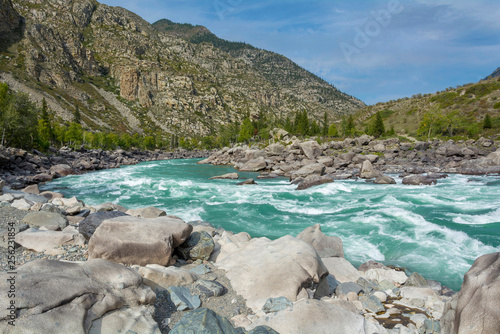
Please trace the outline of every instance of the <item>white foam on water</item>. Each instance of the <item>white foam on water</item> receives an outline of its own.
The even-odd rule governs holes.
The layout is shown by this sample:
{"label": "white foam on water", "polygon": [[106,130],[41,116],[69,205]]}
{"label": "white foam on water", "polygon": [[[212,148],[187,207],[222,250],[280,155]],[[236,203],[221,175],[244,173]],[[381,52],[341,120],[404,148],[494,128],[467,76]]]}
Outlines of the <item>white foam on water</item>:
{"label": "white foam on water", "polygon": [[353,236],[343,240],[345,255],[351,259],[358,262],[363,263],[371,259],[378,261],[385,261],[385,255],[380,251],[376,245],[372,244],[368,238],[364,237],[357,236]]}
{"label": "white foam on water", "polygon": [[496,223],[500,223],[500,209],[481,215],[447,214],[452,217],[453,222],[457,224],[468,225],[486,225]]}

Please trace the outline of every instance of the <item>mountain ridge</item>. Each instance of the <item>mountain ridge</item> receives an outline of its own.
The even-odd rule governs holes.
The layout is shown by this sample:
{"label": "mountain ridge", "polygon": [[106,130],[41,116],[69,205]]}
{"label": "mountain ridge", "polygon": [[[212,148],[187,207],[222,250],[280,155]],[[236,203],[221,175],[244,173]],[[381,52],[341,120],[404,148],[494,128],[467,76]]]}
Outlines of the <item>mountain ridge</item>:
{"label": "mountain ridge", "polygon": [[[38,101],[45,98],[56,119],[63,123],[74,120],[74,113],[79,110],[84,127],[95,130],[137,133],[146,132],[166,136],[204,136],[213,134],[218,128],[241,123],[245,117],[259,118],[262,114],[271,120],[283,119],[305,109],[318,121],[326,111],[330,118],[349,113],[363,106],[362,102],[344,93],[280,55],[248,46],[241,49],[243,53],[230,53],[200,38],[212,33],[204,27],[187,25],[167,31],[160,31],[137,15],[120,7],[111,7],[92,0],[62,0],[55,2],[40,2],[36,0],[13,0],[12,5],[23,19],[23,34],[21,40],[12,42],[0,55],[0,72],[2,80],[21,90],[30,91],[33,98]],[[190,34],[198,38],[197,43],[186,41]],[[2,0],[2,7],[10,0]],[[197,29],[197,34],[192,34],[192,29]]]}

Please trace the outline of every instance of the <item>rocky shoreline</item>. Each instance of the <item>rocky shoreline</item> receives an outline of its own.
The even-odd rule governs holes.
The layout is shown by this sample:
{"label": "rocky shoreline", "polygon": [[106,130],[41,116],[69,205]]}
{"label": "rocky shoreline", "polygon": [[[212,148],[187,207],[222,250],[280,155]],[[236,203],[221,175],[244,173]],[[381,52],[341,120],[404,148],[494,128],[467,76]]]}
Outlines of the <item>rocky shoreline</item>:
{"label": "rocky shoreline", "polygon": [[252,238],[246,233],[235,234],[199,221],[187,223],[154,207],[131,210],[111,203],[91,207],[76,198],[68,199],[57,193],[39,191],[35,184],[20,192],[4,188],[0,200],[2,269],[0,287],[1,291],[13,291],[12,297],[1,299],[0,329],[5,333],[33,332],[70,333],[99,333],[133,331],[139,333],[185,333],[191,331],[198,333],[369,333],[446,333],[499,332],[499,308],[495,306],[500,298],[500,253],[485,255],[479,258],[466,275],[462,289],[458,294],[435,281],[427,280],[418,274],[370,261],[356,268],[345,259],[341,239],[323,234],[319,225],[308,227],[296,237],[286,236],[276,240]]}
{"label": "rocky shoreline", "polygon": [[70,148],[53,149],[47,154],[34,150],[30,152],[21,149],[0,147],[0,177],[13,189],[21,189],[29,185],[52,181],[56,178],[74,174],[81,174],[97,170],[117,168],[121,166],[137,164],[141,162],[161,160],[176,159],[204,158],[210,155],[212,151],[198,150],[192,151],[181,149],[171,152],[157,150],[153,151],[137,150],[126,151],[121,149],[112,151],[79,149],[81,150],[74,150]]}
{"label": "rocky shoreline", "polygon": [[427,185],[436,184],[438,179],[445,177],[450,173],[477,175],[500,174],[500,142],[482,138],[476,141],[472,140],[453,142],[436,140],[429,142],[402,142],[397,138],[379,140],[365,135],[354,139],[348,138],[341,141],[331,141],[320,144],[315,140],[302,141],[294,137],[289,138],[287,133],[277,128],[273,143],[265,147],[241,145],[217,151],[199,164],[232,165],[240,171],[261,172],[259,178],[288,177],[293,184],[297,184],[299,190],[341,179],[362,178],[374,183],[389,184],[396,183],[394,179],[384,174],[399,174],[404,184],[417,185]]}

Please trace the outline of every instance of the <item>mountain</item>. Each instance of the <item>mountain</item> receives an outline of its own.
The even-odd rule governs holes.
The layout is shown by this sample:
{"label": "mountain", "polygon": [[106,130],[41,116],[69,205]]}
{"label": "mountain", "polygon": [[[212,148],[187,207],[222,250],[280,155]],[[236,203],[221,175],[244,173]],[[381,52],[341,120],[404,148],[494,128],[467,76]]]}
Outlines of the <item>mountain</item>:
{"label": "mountain", "polygon": [[60,0],[56,1],[12,0],[0,0],[1,14],[10,6],[21,16],[22,28],[10,27],[19,32],[19,38],[10,38],[3,42],[0,55],[0,81],[6,82],[15,90],[28,92],[33,99],[40,101],[45,98],[50,109],[61,122],[70,122],[79,111],[83,127],[94,130],[139,133],[155,133],[160,135],[197,136],[209,135],[230,124],[240,124],[245,117],[250,116],[256,119],[265,115],[268,120],[284,119],[298,111],[307,110],[310,116],[320,120],[325,112],[331,117],[348,113],[366,105],[341,91],[281,55],[255,48],[247,44],[230,42],[220,39],[204,27],[162,20],[152,25],[133,13],[119,7],[111,7],[92,0]]}
{"label": "mountain", "polygon": [[485,80],[493,78],[500,77],[500,67],[498,68],[490,75],[483,80]]}
{"label": "mountain", "polygon": [[[359,129],[364,129],[373,119],[376,113],[380,112],[385,124],[386,129],[393,127],[396,132],[412,136],[429,137],[429,135],[458,136],[472,137],[480,135],[499,135],[500,125],[500,78],[491,78],[475,83],[471,83],[460,86],[447,88],[446,90],[430,94],[417,94],[410,98],[404,98],[374,105],[363,108],[354,113],[353,118],[357,120]],[[490,116],[493,122],[492,129],[483,129],[483,124],[486,114]]]}

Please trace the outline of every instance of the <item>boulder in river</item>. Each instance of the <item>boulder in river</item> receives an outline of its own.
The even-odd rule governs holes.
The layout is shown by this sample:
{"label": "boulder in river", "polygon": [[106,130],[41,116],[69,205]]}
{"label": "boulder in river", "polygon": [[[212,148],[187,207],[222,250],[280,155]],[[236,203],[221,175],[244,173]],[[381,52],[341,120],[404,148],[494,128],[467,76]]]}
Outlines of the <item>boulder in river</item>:
{"label": "boulder in river", "polygon": [[334,181],[331,176],[325,175],[322,176],[318,175],[309,175],[303,179],[299,182],[297,187],[296,190],[304,190],[312,187],[329,183],[333,183]]}
{"label": "boulder in river", "polygon": [[231,179],[229,180],[239,179],[239,174],[237,173],[228,173],[223,175],[211,177],[210,180],[225,179]]}

